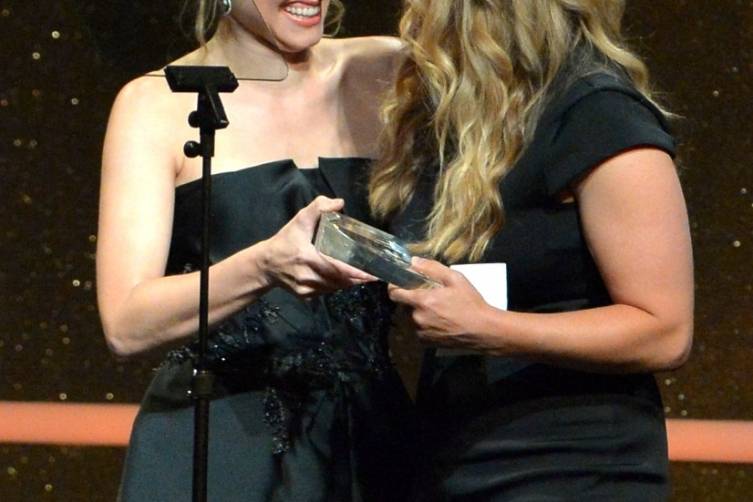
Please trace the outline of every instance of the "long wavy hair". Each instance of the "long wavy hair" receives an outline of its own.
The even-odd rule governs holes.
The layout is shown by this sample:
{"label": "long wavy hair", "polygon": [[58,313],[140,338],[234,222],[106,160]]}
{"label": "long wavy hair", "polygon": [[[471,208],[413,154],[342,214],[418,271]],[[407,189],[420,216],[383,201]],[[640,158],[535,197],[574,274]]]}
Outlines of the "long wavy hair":
{"label": "long wavy hair", "polygon": [[640,59],[626,47],[621,31],[625,0],[405,0],[405,8],[400,24],[400,33],[406,47],[406,58],[383,108],[382,154],[370,178],[370,204],[375,215],[384,219],[407,207],[423,168],[438,166],[433,208],[427,219],[425,240],[413,244],[413,251],[452,262],[479,260],[505,221],[499,183],[519,159],[534,130],[541,111],[561,69],[582,49],[626,75],[640,92],[652,99],[647,69]]}
{"label": "long wavy hair", "polygon": [[[200,45],[203,47],[215,32],[222,17],[220,0],[187,0],[184,6],[183,17],[191,13],[194,20],[193,25],[193,36]],[[329,34],[335,34],[339,30],[345,10],[341,0],[331,0],[327,14],[326,25]],[[237,1],[252,1],[250,0],[234,0]]]}

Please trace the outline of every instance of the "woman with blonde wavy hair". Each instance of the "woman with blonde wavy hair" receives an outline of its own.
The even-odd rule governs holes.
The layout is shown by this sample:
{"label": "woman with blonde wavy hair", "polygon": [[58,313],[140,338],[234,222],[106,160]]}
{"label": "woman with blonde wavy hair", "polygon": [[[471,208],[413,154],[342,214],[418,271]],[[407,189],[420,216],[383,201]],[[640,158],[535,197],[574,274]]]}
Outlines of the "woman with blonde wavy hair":
{"label": "woman with blonde wavy hair", "polygon": [[[399,47],[395,40],[379,38],[333,39],[321,37],[329,8],[335,15],[342,5],[331,0],[195,0],[190,1],[197,10],[197,36],[201,46],[176,63],[228,65],[241,80],[238,90],[222,97],[231,125],[217,134],[214,162],[209,311],[210,333],[208,363],[216,378],[212,397],[209,442],[208,500],[217,501],[401,501],[409,486],[412,459],[410,419],[411,403],[389,359],[386,343],[390,320],[386,287],[366,274],[318,254],[310,242],[320,213],[340,209],[358,218],[368,218],[366,192],[357,190],[375,153],[380,121],[374,95],[383,89]],[[185,121],[196,102],[195,95],[171,93],[160,71],[127,83],[113,106],[104,147],[97,259],[98,301],[107,342],[118,356],[135,357],[154,350],[166,353],[145,396],[134,426],[125,464],[120,501],[163,502],[191,500],[193,408],[190,390],[198,321],[201,214],[201,160],[185,158],[182,144],[197,134]],[[248,80],[251,75],[279,76],[258,63],[260,57],[270,65],[288,65],[287,79],[277,82]]]}
{"label": "woman with blonde wavy hair", "polygon": [[[414,266],[442,286],[412,291],[391,287],[391,298],[407,307],[419,338],[432,347],[425,355],[417,394],[422,426],[422,462],[415,500],[465,500],[504,501],[583,500],[658,501],[668,497],[667,450],[662,404],[652,372],[673,369],[685,363],[692,343],[693,285],[691,246],[684,200],[672,158],[676,146],[667,128],[667,114],[654,100],[645,66],[627,47],[621,33],[624,0],[406,0],[400,31],[408,54],[385,106],[386,127],[381,160],[370,177],[371,205],[376,214],[391,221],[391,231],[413,242],[416,253],[436,259],[416,259]],[[491,307],[463,276],[445,265],[463,262],[506,262],[508,311]]]}

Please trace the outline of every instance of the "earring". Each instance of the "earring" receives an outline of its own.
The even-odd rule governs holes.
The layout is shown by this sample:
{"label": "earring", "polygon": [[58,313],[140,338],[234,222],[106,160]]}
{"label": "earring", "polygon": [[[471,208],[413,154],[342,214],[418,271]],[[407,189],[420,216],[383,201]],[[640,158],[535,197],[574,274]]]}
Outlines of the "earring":
{"label": "earring", "polygon": [[232,10],[232,0],[221,0],[221,7],[222,13],[225,17],[226,16],[230,14]]}

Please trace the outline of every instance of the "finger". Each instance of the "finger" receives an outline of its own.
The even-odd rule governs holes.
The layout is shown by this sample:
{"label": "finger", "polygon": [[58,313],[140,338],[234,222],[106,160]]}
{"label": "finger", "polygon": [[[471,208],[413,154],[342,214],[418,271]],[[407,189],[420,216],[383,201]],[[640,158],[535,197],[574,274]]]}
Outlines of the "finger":
{"label": "finger", "polygon": [[321,195],[316,197],[312,203],[314,207],[319,213],[326,212],[335,211],[339,211],[343,209],[345,203],[343,199],[339,198],[333,199]]}
{"label": "finger", "polygon": [[322,294],[331,293],[349,286],[349,284],[341,284],[316,275],[316,276],[306,280],[300,281],[296,286],[295,292],[300,296],[307,298],[315,297]]}
{"label": "finger", "polygon": [[344,263],[322,254],[314,249],[309,258],[309,266],[318,274],[330,280],[341,280],[346,281],[351,278],[359,280],[368,277],[363,272]]}
{"label": "finger", "polygon": [[331,290],[335,290],[344,289],[361,282],[359,280],[355,280],[341,274],[333,267],[328,264],[318,264],[312,266],[312,270],[318,275],[318,280],[320,284],[320,288],[325,288]]}
{"label": "finger", "polygon": [[312,235],[322,213],[336,211],[340,211],[344,206],[344,199],[331,199],[324,196],[319,196],[305,207],[299,211],[298,218],[300,222]]}
{"label": "finger", "polygon": [[320,287],[319,289],[316,284],[312,282],[306,282],[297,284],[291,288],[292,292],[298,296],[304,298],[309,298],[317,294],[322,292]]}
{"label": "finger", "polygon": [[388,294],[391,300],[397,303],[404,304],[411,307],[415,307],[417,304],[416,296],[418,291],[414,290],[409,290],[400,288],[393,285],[388,288]]}
{"label": "finger", "polygon": [[411,263],[411,268],[420,273],[442,284],[449,284],[454,278],[454,271],[437,261],[414,256]]}
{"label": "finger", "polygon": [[326,283],[335,289],[344,289],[358,284],[362,284],[369,281],[370,276],[358,270],[343,263],[324,256],[315,251],[308,264],[312,271],[319,276],[320,280]]}
{"label": "finger", "polygon": [[328,262],[342,275],[347,276],[353,279],[366,282],[378,281],[378,278],[368,273],[341,261],[319,253],[319,254],[324,260]]}
{"label": "finger", "polygon": [[313,238],[313,234],[320,217],[321,213],[317,208],[313,202],[312,203],[300,210],[296,216],[295,219],[301,228]]}

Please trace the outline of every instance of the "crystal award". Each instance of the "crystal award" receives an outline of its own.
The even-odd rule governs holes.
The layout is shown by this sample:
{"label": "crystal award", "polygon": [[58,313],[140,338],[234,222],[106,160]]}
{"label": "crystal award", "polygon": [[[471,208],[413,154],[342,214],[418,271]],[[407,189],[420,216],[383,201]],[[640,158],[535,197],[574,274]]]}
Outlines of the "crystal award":
{"label": "crystal award", "polygon": [[334,212],[328,212],[321,215],[314,243],[317,250],[323,254],[341,261],[373,275],[382,280],[406,289],[437,286],[438,284],[427,277],[411,269],[411,255],[404,243],[394,236],[350,217]]}

